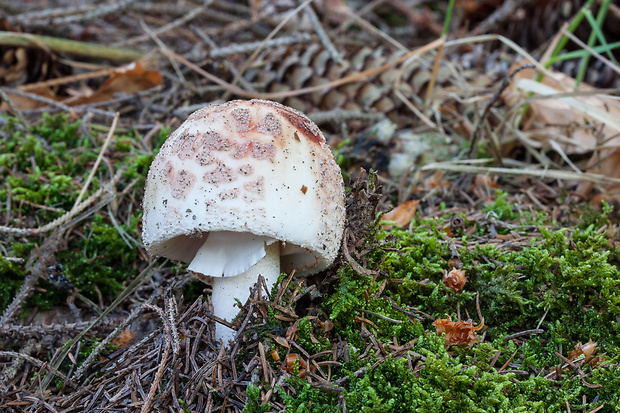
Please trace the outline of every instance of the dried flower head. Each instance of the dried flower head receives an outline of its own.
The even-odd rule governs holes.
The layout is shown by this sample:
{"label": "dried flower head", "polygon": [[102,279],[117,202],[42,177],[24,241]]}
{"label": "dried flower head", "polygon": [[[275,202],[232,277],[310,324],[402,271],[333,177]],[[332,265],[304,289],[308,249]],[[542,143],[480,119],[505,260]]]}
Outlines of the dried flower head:
{"label": "dried flower head", "polygon": [[478,340],[475,335],[475,331],[481,330],[484,326],[484,318],[478,326],[474,327],[472,321],[455,321],[454,323],[448,315],[446,319],[438,319],[433,322],[433,324],[436,328],[437,335],[445,332],[446,346],[448,347],[453,345],[470,346],[479,341]]}
{"label": "dried flower head", "polygon": [[467,278],[465,274],[465,270],[454,268],[449,272],[443,271],[444,276],[443,279],[443,284],[445,285],[455,292],[459,292],[463,290],[464,286],[467,281]]}

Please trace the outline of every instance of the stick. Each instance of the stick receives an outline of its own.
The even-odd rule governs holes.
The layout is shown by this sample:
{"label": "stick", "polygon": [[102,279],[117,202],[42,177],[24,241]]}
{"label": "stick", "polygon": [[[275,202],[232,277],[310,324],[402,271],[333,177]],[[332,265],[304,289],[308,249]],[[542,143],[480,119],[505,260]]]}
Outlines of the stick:
{"label": "stick", "polygon": [[142,52],[126,49],[114,48],[91,43],[62,39],[46,36],[27,34],[17,34],[13,32],[0,31],[0,45],[5,46],[19,46],[40,48],[42,45],[55,52],[65,52],[84,57],[106,59],[116,61],[123,61],[128,62],[138,60],[146,56],[146,54]]}

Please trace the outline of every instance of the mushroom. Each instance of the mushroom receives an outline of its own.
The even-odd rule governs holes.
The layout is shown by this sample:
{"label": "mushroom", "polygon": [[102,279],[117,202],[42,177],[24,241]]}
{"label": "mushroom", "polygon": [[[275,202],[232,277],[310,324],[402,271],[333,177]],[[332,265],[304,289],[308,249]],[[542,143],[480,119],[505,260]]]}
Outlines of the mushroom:
{"label": "mushroom", "polygon": [[[151,165],[147,179],[143,204],[143,242],[149,254],[189,263],[188,269],[202,280],[212,285],[212,299],[215,315],[230,322],[240,310],[234,308],[235,299],[245,302],[252,287],[262,275],[270,289],[281,273],[296,270],[296,275],[310,275],[329,267],[338,253],[344,228],[344,186],[340,170],[318,127],[304,115],[279,103],[263,100],[236,101],[207,106],[190,115],[184,123],[170,135]],[[223,339],[225,343],[234,336],[234,330],[218,324],[215,334],[216,339]]]}

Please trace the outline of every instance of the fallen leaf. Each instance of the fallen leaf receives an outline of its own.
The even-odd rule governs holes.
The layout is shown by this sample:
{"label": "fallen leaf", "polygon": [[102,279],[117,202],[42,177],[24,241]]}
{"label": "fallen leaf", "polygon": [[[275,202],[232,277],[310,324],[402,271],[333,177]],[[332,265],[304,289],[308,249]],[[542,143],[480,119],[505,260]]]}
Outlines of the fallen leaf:
{"label": "fallen leaf", "polygon": [[[49,86],[33,87],[37,85],[27,85],[28,92],[53,100],[60,102],[68,106],[74,106],[112,100],[117,93],[131,94],[157,86],[161,84],[163,80],[161,73],[157,70],[151,70],[147,69],[139,62],[135,62],[128,65],[116,69],[110,76],[97,90],[93,91],[89,87],[77,86],[69,89],[72,96],[68,97],[61,97],[54,94]],[[7,93],[18,109],[23,110],[30,110],[48,105],[45,103],[37,101],[21,96],[12,94],[8,90]],[[0,110],[7,110],[3,103]],[[26,88],[26,87],[21,87],[17,89]]]}
{"label": "fallen leaf", "polygon": [[280,336],[275,336],[274,339],[275,342],[284,347],[289,348],[290,348],[290,346],[285,338]]}
{"label": "fallen leaf", "polygon": [[465,270],[454,268],[449,272],[443,271],[444,276],[442,281],[444,285],[445,285],[455,292],[459,292],[463,290],[464,286],[468,280],[465,274]]}
{"label": "fallen leaf", "polygon": [[[553,149],[565,158],[569,155],[577,155],[594,153],[598,156],[588,156],[588,163],[576,165],[586,172],[600,174],[610,177],[620,178],[617,148],[620,144],[620,102],[605,94],[587,95],[579,95],[579,92],[589,92],[596,89],[584,83],[576,87],[576,80],[564,74],[551,71],[551,75],[543,78],[540,83],[535,80],[539,73],[533,69],[524,69],[517,73],[510,85],[501,96],[509,107],[519,107],[531,94],[549,98],[532,101],[522,120],[523,138],[529,140],[528,145],[537,148],[541,147]],[[585,183],[579,191],[580,195],[587,195],[593,185]],[[620,193],[620,185],[612,184],[604,187],[608,191]],[[558,94],[564,94],[576,90],[575,96],[552,97]],[[521,66],[525,63],[521,61],[514,64],[513,68]]]}
{"label": "fallen leaf", "polygon": [[436,328],[437,334],[445,333],[446,347],[454,345],[465,346],[470,346],[479,341],[478,340],[475,335],[475,331],[481,330],[484,326],[484,319],[479,325],[475,327],[472,325],[472,321],[459,321],[453,322],[449,316],[445,319],[438,319],[433,322],[433,324]]}
{"label": "fallen leaf", "polygon": [[[418,206],[420,202],[419,200],[410,200],[399,205],[395,208],[389,212],[385,213],[382,218],[383,221],[388,221],[395,222],[397,226],[404,226],[409,224],[415,215]],[[387,224],[382,226],[384,229],[388,230],[392,228],[393,225]]]}
{"label": "fallen leaf", "polygon": [[575,345],[575,349],[569,353],[568,359],[571,361],[575,361],[579,357],[584,354],[586,363],[590,361],[596,352],[597,348],[597,343],[591,340],[584,344],[580,342]]}
{"label": "fallen leaf", "polygon": [[72,102],[71,105],[77,105],[94,103],[113,99],[115,94],[119,93],[130,94],[157,86],[161,84],[163,79],[161,73],[156,70],[148,70],[139,62],[135,62],[117,69],[92,95],[83,97]]}

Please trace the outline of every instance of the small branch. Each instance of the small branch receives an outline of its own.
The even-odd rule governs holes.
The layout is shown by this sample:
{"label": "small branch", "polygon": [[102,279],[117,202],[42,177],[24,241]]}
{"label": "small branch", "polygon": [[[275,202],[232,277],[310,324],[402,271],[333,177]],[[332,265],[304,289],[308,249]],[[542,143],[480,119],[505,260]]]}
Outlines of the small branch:
{"label": "small branch", "polygon": [[[232,45],[210,50],[208,55],[213,58],[218,58],[238,54],[252,52],[254,51],[264,43],[260,41],[258,42],[252,42]],[[277,48],[289,46],[295,44],[302,44],[310,42],[311,36],[306,33],[296,33],[290,36],[275,38],[265,43],[263,47],[267,49]]]}
{"label": "small branch", "polygon": [[[135,320],[145,308],[144,306],[137,306],[123,322],[117,327],[104,339],[98,343],[88,356],[86,360],[82,363],[72,377],[77,378],[81,377],[91,365],[95,363],[98,359],[100,354],[105,348],[108,345],[129,326],[129,324]],[[155,299],[161,293],[161,289],[156,289],[149,298],[146,303],[152,303]]]}
{"label": "small branch", "polygon": [[152,34],[148,33],[128,40],[123,42],[122,41],[122,45],[130,45],[142,42],[151,39],[153,35],[157,36],[163,33],[167,32],[185,24],[194,19],[206,10],[204,5],[195,8],[180,18],[169,23],[157,29],[152,30]]}
{"label": "small branch", "polygon": [[57,38],[46,36],[0,31],[0,45],[5,46],[17,46],[39,48],[45,47],[54,52],[67,53],[79,56],[91,58],[96,58],[127,62],[138,60],[146,56],[146,54],[138,51],[104,46],[97,44]]}
{"label": "small branch", "polygon": [[307,18],[308,17],[313,27],[321,42],[330,55],[331,59],[340,65],[344,65],[345,63],[339,52],[338,52],[326,33],[313,9],[311,7],[307,7],[303,10]]}
{"label": "small branch", "polygon": [[542,329],[530,329],[532,330],[527,330],[523,331],[507,336],[503,337],[504,342],[505,341],[509,340],[523,336],[535,334],[540,334],[544,332],[544,330]]}

